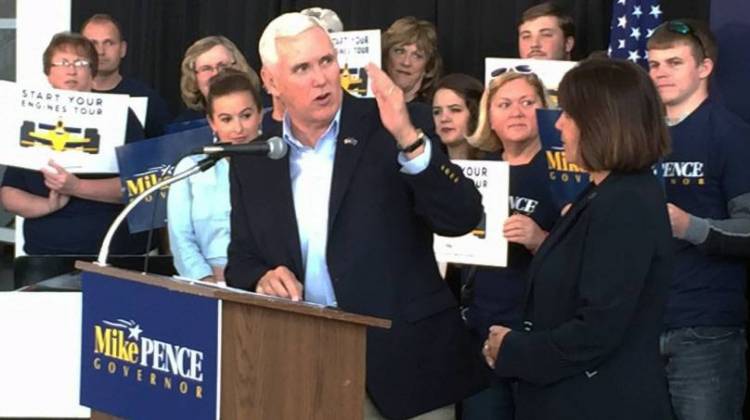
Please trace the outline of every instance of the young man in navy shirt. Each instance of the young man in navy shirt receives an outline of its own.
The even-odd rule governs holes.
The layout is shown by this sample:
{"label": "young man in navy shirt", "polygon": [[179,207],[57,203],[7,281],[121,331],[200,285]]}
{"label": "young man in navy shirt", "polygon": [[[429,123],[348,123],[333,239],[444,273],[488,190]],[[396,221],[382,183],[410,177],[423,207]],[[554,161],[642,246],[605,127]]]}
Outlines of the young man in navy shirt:
{"label": "young man in navy shirt", "polygon": [[715,40],[705,24],[690,19],[663,23],[648,41],[650,74],[666,107],[673,151],[662,163],[669,214],[675,240],[676,264],[665,316],[665,328],[660,345],[665,361],[673,407],[678,419],[741,419],[746,385],[745,352],[746,348],[745,327],[747,312],[745,297],[746,272],[743,261],[736,256],[741,252],[726,244],[737,246],[750,232],[750,127],[709,97],[709,79],[715,67],[717,52]]}

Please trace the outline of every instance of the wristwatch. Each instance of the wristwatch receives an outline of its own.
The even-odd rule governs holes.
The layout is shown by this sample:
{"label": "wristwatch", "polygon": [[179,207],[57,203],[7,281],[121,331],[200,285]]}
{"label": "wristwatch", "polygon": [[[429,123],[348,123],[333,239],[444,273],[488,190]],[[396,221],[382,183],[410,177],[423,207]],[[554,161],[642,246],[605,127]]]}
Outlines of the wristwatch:
{"label": "wristwatch", "polygon": [[398,148],[400,151],[406,154],[413,152],[423,145],[425,142],[425,136],[424,132],[420,129],[416,129],[417,133],[417,139],[409,145],[402,148],[399,144]]}

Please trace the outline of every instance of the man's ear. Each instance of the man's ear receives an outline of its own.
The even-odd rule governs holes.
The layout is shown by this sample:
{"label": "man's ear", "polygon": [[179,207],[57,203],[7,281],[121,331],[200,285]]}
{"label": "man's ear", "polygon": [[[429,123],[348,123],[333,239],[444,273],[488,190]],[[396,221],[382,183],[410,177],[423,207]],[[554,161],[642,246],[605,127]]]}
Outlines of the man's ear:
{"label": "man's ear", "polygon": [[125,40],[121,41],[120,53],[120,57],[121,59],[125,57],[127,53],[127,41],[123,41]]}
{"label": "man's ear", "polygon": [[261,77],[266,90],[270,95],[274,96],[278,96],[279,92],[277,88],[274,72],[267,66],[261,66]]}
{"label": "man's ear", "polygon": [[698,65],[698,74],[701,79],[708,79],[713,72],[714,68],[714,63],[712,59],[705,57],[703,62]]}
{"label": "man's ear", "polygon": [[570,55],[575,45],[575,38],[572,36],[567,36],[565,40],[565,52],[569,55]]}

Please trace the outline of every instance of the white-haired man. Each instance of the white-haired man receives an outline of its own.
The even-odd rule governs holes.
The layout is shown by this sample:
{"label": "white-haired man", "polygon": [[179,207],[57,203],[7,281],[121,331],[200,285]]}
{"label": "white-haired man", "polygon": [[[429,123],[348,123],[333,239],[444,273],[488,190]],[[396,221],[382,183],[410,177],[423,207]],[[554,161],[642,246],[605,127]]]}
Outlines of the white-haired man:
{"label": "white-haired man", "polygon": [[482,209],[479,193],[430,139],[411,123],[432,132],[429,115],[410,116],[401,90],[379,69],[371,65],[368,69],[377,101],[347,97],[340,87],[336,52],[326,31],[314,20],[296,12],[277,17],[265,30],[258,45],[263,65],[261,74],[269,92],[282,100],[286,108],[281,135],[290,147],[288,158],[276,161],[249,157],[231,159],[232,214],[227,283],[266,294],[336,306],[344,310],[392,319],[391,330],[368,330],[365,418],[409,418],[427,413],[434,418],[453,418],[453,403],[482,388],[484,381],[479,351],[472,351],[453,296],[439,275],[432,248],[432,234],[459,235],[470,231],[480,221]]}
{"label": "white-haired man", "polygon": [[[344,31],[343,23],[336,12],[330,9],[317,7],[310,7],[300,11],[301,14],[314,18],[320,26],[330,33]],[[275,96],[271,96],[272,102],[272,107],[264,111],[262,127],[267,128],[275,129],[280,123],[284,114],[284,107],[279,98]]]}

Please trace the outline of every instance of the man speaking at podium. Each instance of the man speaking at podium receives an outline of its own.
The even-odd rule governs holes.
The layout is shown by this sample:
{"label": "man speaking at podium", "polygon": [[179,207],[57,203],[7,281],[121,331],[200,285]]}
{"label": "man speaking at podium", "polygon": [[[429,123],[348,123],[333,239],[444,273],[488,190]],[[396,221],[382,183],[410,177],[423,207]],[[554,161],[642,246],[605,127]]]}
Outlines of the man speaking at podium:
{"label": "man speaking at podium", "polygon": [[227,284],[265,294],[339,307],[343,310],[392,320],[391,330],[368,330],[365,418],[409,418],[430,412],[430,418],[453,418],[453,403],[481,389],[483,383],[481,361],[472,350],[452,295],[440,277],[432,248],[433,233],[456,236],[466,233],[478,224],[482,213],[480,194],[430,139],[412,124],[402,92],[381,70],[370,64],[368,71],[377,101],[347,97],[340,87],[337,54],[326,31],[311,18],[294,12],[277,17],[267,26],[258,44],[263,66],[261,74],[269,93],[280,98],[286,108],[281,135],[290,148],[287,158],[276,160],[239,156],[231,160],[231,236],[226,273]]}

